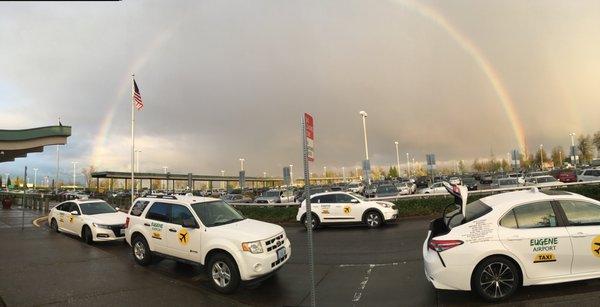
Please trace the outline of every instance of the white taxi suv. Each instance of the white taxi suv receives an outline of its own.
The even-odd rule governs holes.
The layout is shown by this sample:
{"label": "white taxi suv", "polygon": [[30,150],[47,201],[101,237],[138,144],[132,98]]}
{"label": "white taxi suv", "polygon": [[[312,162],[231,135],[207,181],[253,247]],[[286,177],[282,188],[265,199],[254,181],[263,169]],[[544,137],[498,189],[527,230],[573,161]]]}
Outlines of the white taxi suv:
{"label": "white taxi suv", "polygon": [[[346,192],[326,192],[312,195],[311,198],[312,223],[312,229],[316,229],[322,225],[348,223],[365,224],[371,228],[376,228],[387,222],[397,219],[398,215],[398,211],[391,202],[371,200],[365,198],[357,194]],[[306,200],[302,202],[297,214],[296,220],[308,227],[306,216]]]}
{"label": "white taxi suv", "polygon": [[205,266],[212,286],[221,293],[233,293],[243,281],[259,281],[270,276],[285,264],[291,256],[291,245],[283,228],[277,225],[246,218],[224,201],[219,199],[191,196],[168,196],[163,196],[137,198],[130,209],[126,225],[126,241],[131,245],[133,257],[137,263],[143,266],[149,265],[156,258],[168,258],[178,261]]}
{"label": "white taxi suv", "polygon": [[126,214],[115,209],[103,200],[95,199],[75,199],[61,203],[50,210],[48,217],[48,223],[53,231],[67,233],[81,237],[86,243],[91,244],[97,241],[104,241],[123,240],[125,235],[124,230],[126,219]]}
{"label": "white taxi suv", "polygon": [[467,192],[461,187],[447,185],[449,192],[455,196],[457,209],[450,212],[444,211],[442,217],[432,221],[428,235],[423,245],[424,270],[427,278],[437,289],[458,290],[471,290],[487,301],[498,301],[511,297],[520,286],[540,285],[581,280],[600,277],[600,202],[577,194],[558,190],[541,191],[535,188],[489,196],[466,204]]}

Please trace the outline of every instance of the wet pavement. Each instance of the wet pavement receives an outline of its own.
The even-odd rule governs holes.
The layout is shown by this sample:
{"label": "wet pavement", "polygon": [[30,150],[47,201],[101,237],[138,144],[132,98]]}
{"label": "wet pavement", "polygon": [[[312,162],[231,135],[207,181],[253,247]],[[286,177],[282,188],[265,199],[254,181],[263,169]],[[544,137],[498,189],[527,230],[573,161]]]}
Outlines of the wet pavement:
{"label": "wet pavement", "polygon": [[[37,228],[0,230],[1,251],[0,256],[0,295],[8,306],[49,304],[98,305],[162,305],[211,306],[234,305],[273,306],[308,306],[310,301],[308,282],[306,231],[297,225],[285,227],[293,247],[293,254],[287,264],[273,277],[261,283],[242,286],[234,295],[224,296],[212,290],[202,268],[167,260],[160,261],[147,267],[139,267],[133,260],[129,246],[120,242],[110,242],[88,246],[73,236],[51,233],[47,227]],[[478,306],[484,303],[469,292],[435,290],[424,278],[421,256],[421,247],[426,234],[428,218],[403,220],[374,231],[363,227],[330,227],[315,231],[315,272],[318,306]],[[530,306],[546,305],[569,306],[575,304],[594,305],[600,297],[600,280],[521,288],[506,305]]]}

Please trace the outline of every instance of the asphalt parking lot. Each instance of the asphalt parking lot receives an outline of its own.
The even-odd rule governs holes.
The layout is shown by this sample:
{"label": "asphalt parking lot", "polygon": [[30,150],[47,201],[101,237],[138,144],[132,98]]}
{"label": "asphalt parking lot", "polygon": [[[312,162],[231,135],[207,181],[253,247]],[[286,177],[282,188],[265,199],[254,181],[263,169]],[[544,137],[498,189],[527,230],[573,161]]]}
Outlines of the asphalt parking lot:
{"label": "asphalt parking lot", "polygon": [[[223,296],[212,290],[202,268],[164,260],[145,268],[134,264],[128,245],[119,242],[96,244],[90,247],[74,237],[50,232],[45,226],[23,231],[13,229],[0,232],[4,248],[0,256],[1,265],[0,294],[7,306],[49,304],[100,305],[123,303],[130,305],[155,305],[176,304],[213,306],[232,305],[277,306],[304,306],[309,304],[308,272],[306,252],[305,230],[297,226],[287,226],[286,230],[293,245],[293,254],[288,263],[274,277],[259,284],[242,286],[234,295]],[[425,280],[420,253],[429,218],[403,220],[379,229],[371,230],[361,227],[330,227],[315,231],[315,254],[318,306],[473,306],[484,305],[479,299],[468,292],[437,291]],[[506,304],[527,306],[540,305],[558,305],[571,306],[575,304],[594,305],[600,297],[600,280],[523,288]]]}

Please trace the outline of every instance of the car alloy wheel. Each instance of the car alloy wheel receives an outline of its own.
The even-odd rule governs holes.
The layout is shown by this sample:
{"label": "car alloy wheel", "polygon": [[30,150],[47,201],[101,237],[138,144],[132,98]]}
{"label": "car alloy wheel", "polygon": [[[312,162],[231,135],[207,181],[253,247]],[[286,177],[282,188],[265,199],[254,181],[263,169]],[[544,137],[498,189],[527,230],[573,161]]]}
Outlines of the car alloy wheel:
{"label": "car alloy wheel", "polygon": [[487,265],[482,272],[479,279],[480,288],[486,295],[493,299],[501,299],[514,290],[517,286],[517,279],[515,278],[515,274],[509,266],[500,262],[494,262]]}
{"label": "car alloy wheel", "polygon": [[371,227],[377,227],[379,226],[381,222],[381,218],[379,214],[375,212],[371,212],[369,213],[368,214],[366,220],[368,226]]}
{"label": "car alloy wheel", "polygon": [[145,257],[146,250],[144,245],[142,241],[137,241],[134,246],[134,254],[137,259],[141,261],[143,261]]}
{"label": "car alloy wheel", "polygon": [[212,277],[215,284],[222,288],[226,288],[229,284],[231,280],[231,272],[228,266],[225,262],[221,261],[218,261],[213,264],[212,269]]}

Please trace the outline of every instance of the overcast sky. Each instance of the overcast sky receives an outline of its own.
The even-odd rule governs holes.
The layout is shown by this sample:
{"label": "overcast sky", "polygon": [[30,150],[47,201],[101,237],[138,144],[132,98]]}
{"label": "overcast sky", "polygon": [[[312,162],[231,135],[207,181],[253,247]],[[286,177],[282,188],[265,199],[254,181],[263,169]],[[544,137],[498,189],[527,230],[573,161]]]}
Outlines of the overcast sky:
{"label": "overcast sky", "polygon": [[[475,58],[445,28],[422,12],[422,7],[436,13],[477,48],[494,69],[512,101],[531,150],[540,146],[569,145],[569,132],[590,133],[600,129],[600,1],[420,1],[415,4],[405,1],[219,1],[198,1],[50,2],[0,2],[0,129],[17,129],[55,124],[60,115],[63,124],[73,126],[73,134],[61,151],[63,176],[69,174],[72,161],[79,161],[81,166],[95,165],[98,170],[128,170],[130,158],[130,75],[134,72],[146,106],[137,115],[137,139],[142,171],[162,171],[162,166],[169,166],[170,171],[217,175],[221,169],[232,175],[239,170],[238,158],[244,157],[248,175],[280,175],[283,165],[294,164],[295,174],[300,174],[301,155],[300,116],[305,111],[315,117],[316,160],[312,167],[321,173],[323,166],[355,168],[365,156],[359,110],[366,110],[370,157],[374,166],[395,164],[394,140],[398,140],[403,163],[406,151],[422,162],[428,152],[436,153],[438,160],[472,159],[476,157],[504,156],[519,143],[495,89]],[[46,148],[45,152],[0,165],[0,173],[21,173],[24,165],[41,169],[38,177],[55,173],[55,148]]]}

